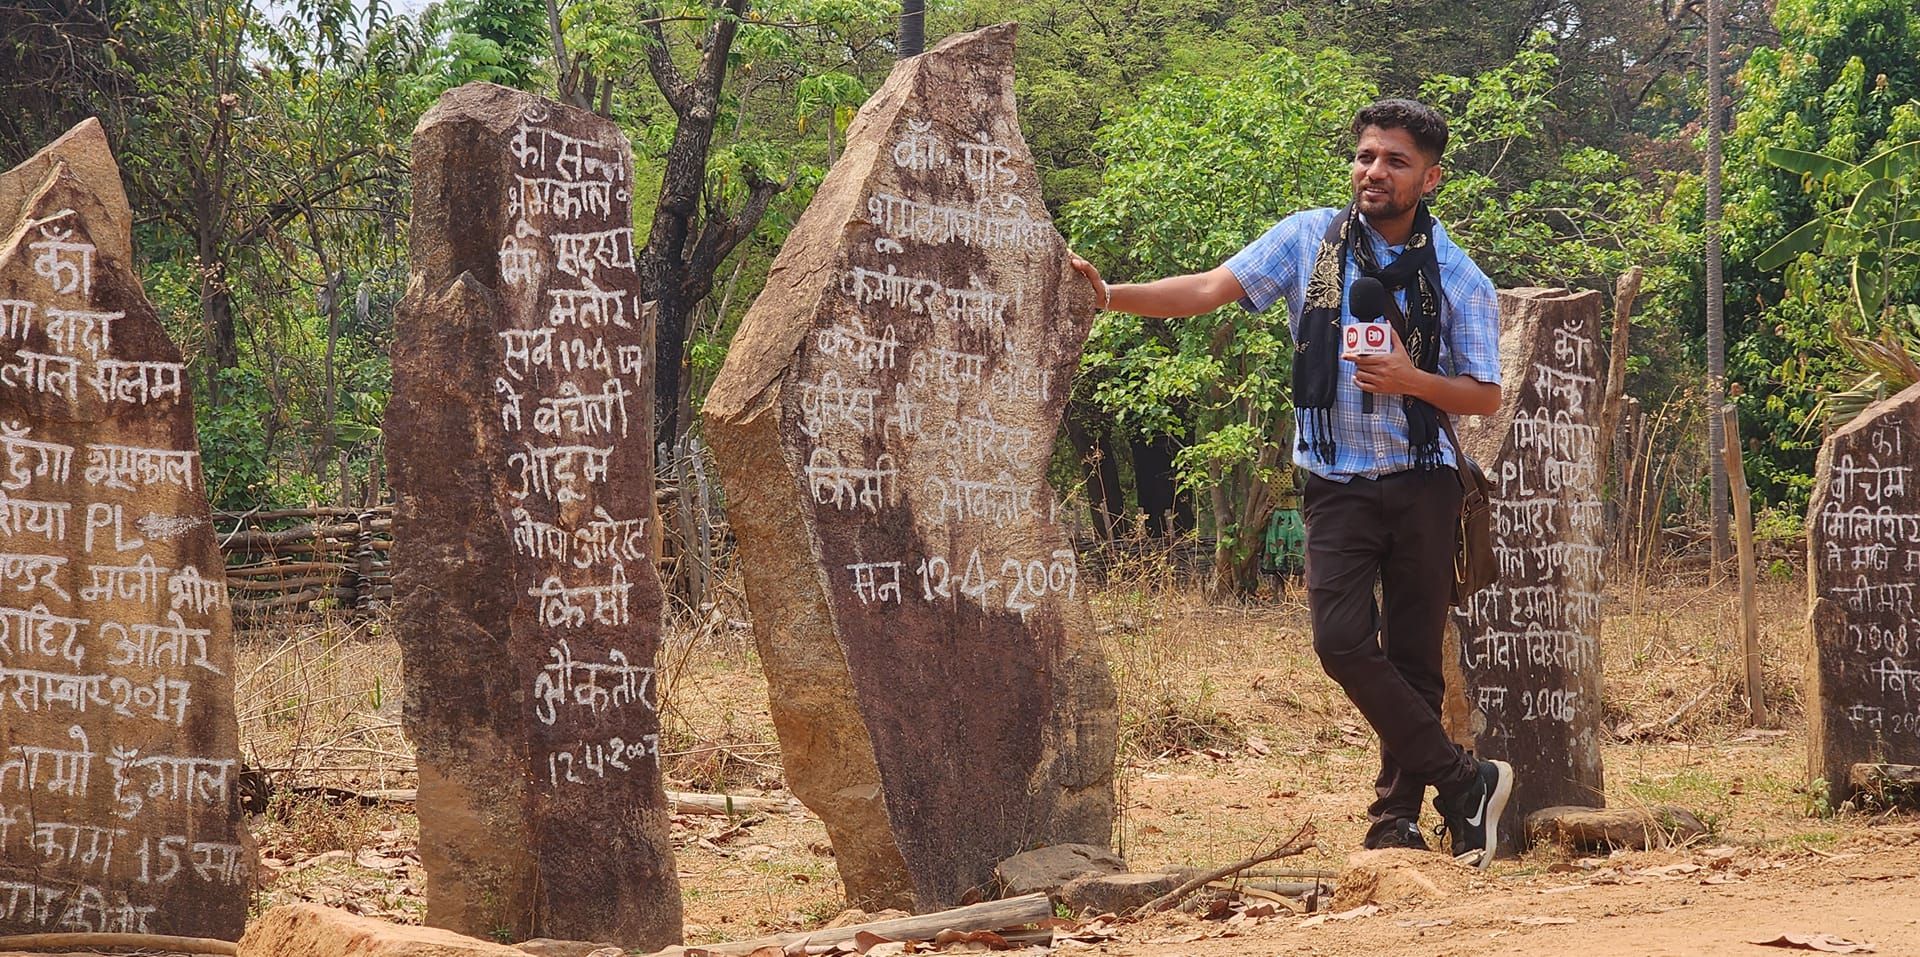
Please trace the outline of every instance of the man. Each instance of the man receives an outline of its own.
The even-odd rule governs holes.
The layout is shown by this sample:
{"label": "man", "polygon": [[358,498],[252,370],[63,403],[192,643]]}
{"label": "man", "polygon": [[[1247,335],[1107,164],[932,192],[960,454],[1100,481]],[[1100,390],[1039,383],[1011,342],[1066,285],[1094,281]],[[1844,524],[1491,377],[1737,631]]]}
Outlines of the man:
{"label": "man", "polygon": [[[1513,770],[1505,762],[1477,760],[1452,742],[1442,727],[1442,636],[1450,595],[1461,491],[1444,416],[1494,413],[1501,403],[1497,307],[1493,284],[1429,215],[1424,197],[1440,183],[1448,129],[1441,114],[1417,102],[1389,98],[1362,109],[1353,120],[1352,203],[1345,209],[1313,209],[1290,216],[1215,270],[1140,284],[1106,284],[1092,265],[1074,258],[1104,308],[1155,317],[1194,316],[1236,301],[1254,313],[1285,300],[1296,345],[1293,379],[1298,465],[1305,467],[1306,574],[1316,654],[1380,737],[1382,753],[1366,847],[1426,847],[1417,823],[1426,786],[1431,785],[1454,856],[1488,866],[1498,841],[1497,824],[1512,788]],[[1360,276],[1374,276],[1390,291],[1394,350],[1385,356],[1341,354],[1341,328],[1353,322],[1347,294]],[[1378,581],[1385,615],[1373,599]]]}

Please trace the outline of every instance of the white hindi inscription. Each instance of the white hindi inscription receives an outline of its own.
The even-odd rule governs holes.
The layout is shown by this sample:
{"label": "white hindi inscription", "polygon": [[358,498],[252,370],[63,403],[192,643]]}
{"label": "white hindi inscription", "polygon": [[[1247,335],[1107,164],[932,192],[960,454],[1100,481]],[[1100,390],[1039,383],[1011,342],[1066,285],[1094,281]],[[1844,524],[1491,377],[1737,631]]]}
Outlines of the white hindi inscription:
{"label": "white hindi inscription", "polygon": [[137,354],[155,338],[132,303],[120,300],[128,285],[95,274],[104,267],[81,215],[69,209],[29,225],[20,297],[0,300],[0,390],[34,400],[0,427],[0,720],[10,731],[0,755],[0,860],[27,863],[32,879],[0,880],[0,927],[146,934],[154,927],[160,890],[182,884],[220,885],[239,895],[251,884],[247,853],[231,832],[236,756],[205,754],[192,729],[220,725],[205,716],[230,709],[225,638],[216,630],[229,603],[224,571],[192,556],[210,541],[185,537],[206,525],[197,450],[152,444],[168,433],[137,424],[185,414],[186,367],[171,356]]}
{"label": "white hindi inscription", "polygon": [[[616,469],[620,451],[652,425],[634,422],[629,403],[652,386],[647,349],[639,337],[645,314],[636,288],[634,234],[625,224],[631,194],[624,150],[598,139],[577,137],[552,128],[544,108],[530,108],[506,143],[515,171],[504,198],[510,226],[498,252],[500,280],[520,308],[508,311],[514,325],[498,331],[501,366],[492,384],[501,432],[506,436],[511,548],[532,572],[523,599],[536,627],[552,635],[545,662],[528,662],[534,717],[564,739],[577,727],[605,728],[607,718],[633,708],[649,714],[657,710],[652,666],[599,635],[626,634],[636,623],[629,569],[645,569],[652,560],[648,516],[616,514],[603,502],[621,478]],[[658,757],[657,735],[591,733],[570,748],[547,751],[539,773],[555,789],[587,785],[649,766]]]}

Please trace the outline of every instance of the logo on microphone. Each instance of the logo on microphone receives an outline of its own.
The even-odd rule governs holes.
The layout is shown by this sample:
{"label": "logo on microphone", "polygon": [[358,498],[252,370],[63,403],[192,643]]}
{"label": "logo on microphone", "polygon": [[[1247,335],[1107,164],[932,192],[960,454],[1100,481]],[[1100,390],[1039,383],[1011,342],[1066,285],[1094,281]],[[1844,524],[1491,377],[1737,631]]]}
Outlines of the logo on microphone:
{"label": "logo on microphone", "polygon": [[1392,348],[1389,325],[1382,322],[1364,322],[1346,326],[1343,331],[1345,351],[1350,355],[1382,355],[1392,353]]}

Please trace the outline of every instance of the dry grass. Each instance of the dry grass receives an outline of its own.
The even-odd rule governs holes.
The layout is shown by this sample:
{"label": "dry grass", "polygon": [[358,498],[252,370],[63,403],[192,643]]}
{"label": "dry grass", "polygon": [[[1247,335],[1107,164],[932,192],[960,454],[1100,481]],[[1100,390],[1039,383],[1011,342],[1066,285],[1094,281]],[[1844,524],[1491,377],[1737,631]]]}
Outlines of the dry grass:
{"label": "dry grass", "polygon": [[[1123,714],[1116,838],[1136,865],[1213,864],[1243,856],[1312,816],[1324,846],[1298,866],[1338,867],[1363,833],[1375,758],[1373,737],[1312,654],[1306,608],[1297,592],[1247,606],[1212,603],[1149,557],[1118,562],[1090,595],[1094,619],[1113,669]],[[1715,839],[1784,852],[1839,844],[1864,825],[1862,815],[1831,817],[1804,788],[1798,695],[1804,631],[1803,584],[1771,581],[1760,592],[1768,688],[1787,731],[1756,734],[1745,728],[1735,589],[1668,570],[1609,592],[1602,635],[1607,725],[1659,723],[1705,691],[1669,734],[1605,742],[1609,802],[1684,805],[1716,828]],[[398,729],[399,655],[382,629],[331,625],[246,637],[241,644],[242,743],[250,762],[274,768],[281,783],[366,788],[411,786],[411,750]],[[711,607],[672,610],[661,660],[669,786],[740,793],[776,792],[784,785],[764,681],[736,593],[723,583]],[[711,941],[817,924],[839,912],[842,891],[818,820],[780,817],[752,822],[683,817],[674,826],[691,941]],[[338,861],[281,877],[270,898],[345,901],[400,920],[418,920],[420,875],[406,860],[417,824],[403,809],[363,809],[309,798],[279,802],[256,830],[268,855],[288,863],[339,850]],[[1546,870],[1557,858],[1545,853],[1503,866],[1521,872]]]}
{"label": "dry grass", "polygon": [[393,788],[413,786],[414,751],[399,727],[402,690],[399,650],[381,619],[364,622],[332,621],[295,626],[283,631],[244,632],[237,641],[238,675],[236,689],[243,754],[248,764],[277,780],[306,784],[333,784],[346,787]]}

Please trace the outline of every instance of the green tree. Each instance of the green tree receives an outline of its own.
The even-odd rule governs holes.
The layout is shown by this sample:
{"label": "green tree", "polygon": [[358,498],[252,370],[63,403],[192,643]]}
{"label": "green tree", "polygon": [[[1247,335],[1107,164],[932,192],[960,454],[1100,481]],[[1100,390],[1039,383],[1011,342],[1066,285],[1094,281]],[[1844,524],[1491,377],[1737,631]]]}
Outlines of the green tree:
{"label": "green tree", "polygon": [[1749,444],[1746,469],[1757,496],[1794,507],[1805,507],[1823,427],[1820,397],[1852,388],[1862,372],[1855,357],[1839,346],[1833,331],[1854,310],[1847,280],[1849,261],[1845,256],[1818,257],[1797,271],[1794,290],[1787,286],[1784,273],[1759,266],[1761,254],[1842,201],[1836,192],[1803,189],[1804,174],[1767,162],[1770,150],[1785,149],[1823,154],[1843,163],[1857,163],[1920,135],[1909,118],[1920,95],[1920,14],[1909,0],[1780,0],[1774,15],[1780,46],[1755,51],[1737,79],[1740,107],[1727,140],[1727,321],[1730,377],[1746,387],[1738,399],[1744,435],[1765,435],[1771,442]]}
{"label": "green tree", "polygon": [[[1345,202],[1345,157],[1328,145],[1344,142],[1351,116],[1374,95],[1361,64],[1335,48],[1304,56],[1283,48],[1267,53],[1229,76],[1176,75],[1153,85],[1100,132],[1096,147],[1106,164],[1099,191],[1068,206],[1062,222],[1074,245],[1116,278],[1152,278],[1213,268],[1281,218],[1302,208]],[[1284,307],[1252,316],[1236,306],[1198,317],[1158,321],[1117,314],[1099,317],[1081,365],[1091,399],[1131,433],[1184,436],[1195,425],[1201,438],[1180,451],[1177,461],[1183,485],[1206,494],[1216,539],[1215,588],[1227,594],[1256,586],[1262,532],[1280,491],[1290,484],[1291,404],[1288,392],[1291,358]]]}
{"label": "green tree", "polygon": [[[1821,213],[1762,253],[1755,265],[1763,270],[1789,266],[1787,289],[1800,300],[1827,301],[1835,297],[1835,279],[1842,280],[1852,309],[1839,311],[1832,334],[1859,363],[1867,375],[1847,390],[1827,393],[1823,401],[1832,425],[1844,424],[1868,404],[1920,381],[1920,140],[1913,140],[1883,151],[1859,163],[1849,163],[1824,154],[1780,148],[1767,151],[1771,164],[1799,174]],[[1920,103],[1899,111],[1890,133],[1891,139],[1920,128]]]}

